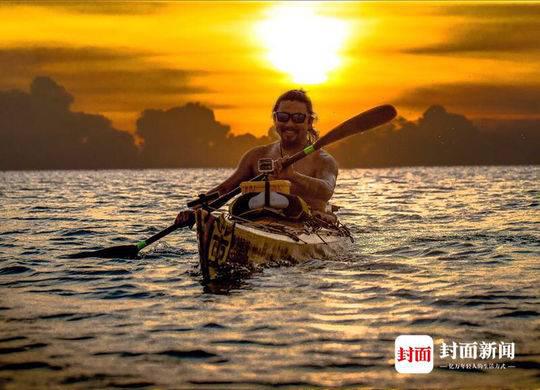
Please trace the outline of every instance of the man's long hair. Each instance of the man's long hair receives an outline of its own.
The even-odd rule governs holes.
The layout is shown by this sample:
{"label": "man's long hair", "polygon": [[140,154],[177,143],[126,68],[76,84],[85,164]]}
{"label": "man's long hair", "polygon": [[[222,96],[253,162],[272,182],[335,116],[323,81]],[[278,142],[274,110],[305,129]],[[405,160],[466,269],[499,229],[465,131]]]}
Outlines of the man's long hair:
{"label": "man's long hair", "polygon": [[308,141],[312,144],[319,138],[319,134],[317,130],[313,127],[313,123],[317,117],[313,110],[312,101],[307,95],[306,91],[299,89],[294,89],[286,92],[279,96],[273,108],[272,112],[275,112],[278,108],[281,101],[297,101],[306,104],[307,109],[308,113],[308,121],[309,125],[308,132]]}

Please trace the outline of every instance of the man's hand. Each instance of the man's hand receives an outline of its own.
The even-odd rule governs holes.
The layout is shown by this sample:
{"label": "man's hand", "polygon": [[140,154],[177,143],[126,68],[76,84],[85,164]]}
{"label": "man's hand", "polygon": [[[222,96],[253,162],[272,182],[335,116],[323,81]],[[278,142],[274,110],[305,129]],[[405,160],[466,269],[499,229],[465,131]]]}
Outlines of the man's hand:
{"label": "man's hand", "polygon": [[175,220],[175,224],[178,225],[187,226],[192,227],[195,222],[195,215],[193,211],[191,210],[182,210],[177,216]]}
{"label": "man's hand", "polygon": [[274,161],[274,171],[272,174],[273,178],[277,179],[281,179],[290,180],[295,176],[296,172],[293,168],[293,164],[292,164],[285,168],[283,168],[282,164],[287,158],[288,157],[283,157],[279,159]]}

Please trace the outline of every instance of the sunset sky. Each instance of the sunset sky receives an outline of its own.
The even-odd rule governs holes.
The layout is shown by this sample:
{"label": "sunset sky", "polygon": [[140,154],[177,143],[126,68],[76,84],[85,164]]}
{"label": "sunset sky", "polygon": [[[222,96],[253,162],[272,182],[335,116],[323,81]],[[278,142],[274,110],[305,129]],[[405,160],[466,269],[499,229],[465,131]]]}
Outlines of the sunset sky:
{"label": "sunset sky", "polygon": [[117,129],[133,132],[141,112],[147,108],[166,109],[190,102],[201,102],[214,110],[218,121],[230,125],[233,133],[265,134],[270,125],[270,110],[277,96],[286,89],[301,87],[310,92],[319,118],[318,126],[323,132],[353,115],[382,103],[394,103],[402,116],[412,120],[434,103],[472,118],[540,119],[540,2],[442,1],[405,2],[389,1],[284,3],[280,2],[51,2],[31,3],[7,1],[0,6],[0,90],[16,88],[27,91],[34,76],[50,76],[76,98],[72,110],[101,114],[111,119]]}

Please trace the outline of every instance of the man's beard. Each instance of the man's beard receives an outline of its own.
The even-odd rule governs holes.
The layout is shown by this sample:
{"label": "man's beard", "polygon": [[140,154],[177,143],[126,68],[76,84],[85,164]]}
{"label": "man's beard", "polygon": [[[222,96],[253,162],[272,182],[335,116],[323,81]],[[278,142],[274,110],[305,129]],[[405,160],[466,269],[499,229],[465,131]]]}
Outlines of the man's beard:
{"label": "man's beard", "polygon": [[[282,128],[284,129],[280,129],[280,137],[282,146],[286,148],[291,148],[301,146],[303,146],[302,142],[304,141],[299,137],[300,131],[296,129],[292,128]],[[293,139],[289,139],[287,132],[288,133],[292,131],[294,134]]]}

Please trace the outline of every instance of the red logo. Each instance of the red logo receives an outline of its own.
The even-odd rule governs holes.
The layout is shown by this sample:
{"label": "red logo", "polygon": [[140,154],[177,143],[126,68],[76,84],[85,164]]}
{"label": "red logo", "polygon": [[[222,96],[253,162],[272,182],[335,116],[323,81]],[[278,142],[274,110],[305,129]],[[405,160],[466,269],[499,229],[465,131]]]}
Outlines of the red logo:
{"label": "red logo", "polygon": [[425,335],[401,335],[395,339],[395,368],[400,373],[409,373],[413,374],[428,373],[432,371],[434,363],[434,359],[433,355],[434,349],[433,339],[429,336]]}
{"label": "red logo", "polygon": [[409,347],[407,348],[399,347],[399,351],[397,359],[400,363],[402,361],[415,362],[430,362],[432,354],[432,347]]}

